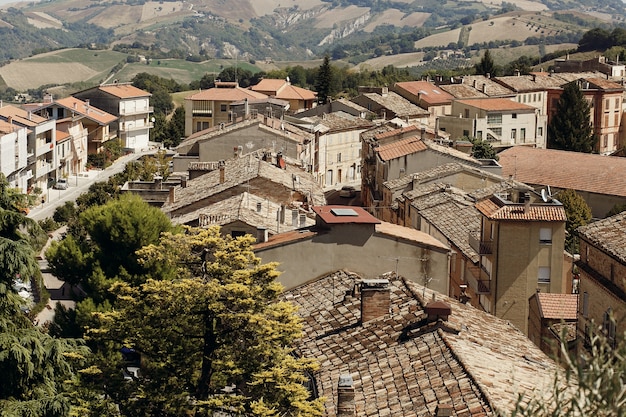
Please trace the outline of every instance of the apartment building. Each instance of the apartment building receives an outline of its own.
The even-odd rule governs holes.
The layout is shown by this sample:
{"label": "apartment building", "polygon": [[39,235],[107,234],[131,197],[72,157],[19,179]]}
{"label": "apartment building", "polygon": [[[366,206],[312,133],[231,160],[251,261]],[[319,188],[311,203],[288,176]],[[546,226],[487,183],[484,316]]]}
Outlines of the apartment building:
{"label": "apartment building", "polygon": [[470,244],[479,256],[479,263],[466,277],[468,290],[478,306],[496,316],[507,320],[528,335],[529,298],[538,291],[545,293],[571,293],[572,289],[567,287],[567,282],[563,279],[565,228],[566,215],[562,204],[555,200],[545,203],[537,199],[533,193],[523,190],[518,192],[497,194],[474,204],[481,215],[480,230],[470,235]]}
{"label": "apartment building", "polygon": [[408,81],[395,83],[392,88],[393,91],[411,102],[428,111],[430,115],[428,125],[434,127],[439,116],[447,115],[451,114],[451,107],[454,97],[430,81]]}
{"label": "apartment building", "polygon": [[56,124],[55,120],[42,117],[37,115],[32,112],[10,105],[0,107],[0,119],[10,124],[27,129],[27,167],[25,168],[27,180],[27,190],[38,188],[45,191],[53,185],[58,177],[58,165],[56,149]]}
{"label": "apartment building", "polygon": [[580,259],[576,264],[579,275],[578,291],[579,295],[579,305],[578,326],[579,336],[588,344],[593,329],[601,329],[613,345],[626,329],[626,211],[616,215],[579,228],[577,232],[580,242]]}
{"label": "apartment building", "polygon": [[452,104],[451,115],[439,117],[439,128],[449,134],[452,139],[459,139],[464,137],[475,138],[488,141],[494,148],[503,148],[520,145],[536,147],[545,147],[545,125],[538,126],[539,112],[535,107],[506,98],[477,98],[473,99],[457,99]]}
{"label": "apartment building", "polygon": [[30,173],[27,169],[28,165],[27,144],[27,128],[0,120],[0,170],[4,175],[9,183],[9,187],[19,189],[21,193],[26,193],[28,189],[28,181]]}
{"label": "apartment building", "polygon": [[189,136],[194,133],[224,124],[230,123],[235,121],[235,114],[230,104],[241,102],[246,99],[251,100],[267,99],[269,97],[265,94],[240,87],[237,82],[219,82],[218,80],[213,88],[207,89],[191,95],[185,98],[185,136]]}
{"label": "apartment building", "polygon": [[[116,83],[112,84],[105,84],[73,94],[73,96],[90,104],[118,118],[109,124],[109,140],[118,136],[124,148],[130,150],[139,150],[147,148],[150,140],[150,129],[155,125],[152,116],[154,110],[150,103],[151,93],[135,87],[128,83]],[[95,150],[96,154],[101,151],[104,141]],[[90,153],[94,152],[90,148]]]}
{"label": "apartment building", "polygon": [[288,77],[287,79],[263,79],[257,84],[249,88],[253,91],[261,93],[274,98],[289,102],[289,111],[295,113],[313,108],[316,104],[317,98],[317,93],[291,84]]}

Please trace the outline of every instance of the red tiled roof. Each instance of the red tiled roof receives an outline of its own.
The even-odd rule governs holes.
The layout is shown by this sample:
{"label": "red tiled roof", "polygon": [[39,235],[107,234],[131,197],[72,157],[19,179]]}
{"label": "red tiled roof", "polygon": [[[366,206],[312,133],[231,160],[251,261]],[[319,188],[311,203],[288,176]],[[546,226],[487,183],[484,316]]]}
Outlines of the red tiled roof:
{"label": "red tiled roof", "polygon": [[264,99],[269,97],[266,95],[252,90],[246,89],[236,86],[231,87],[227,86],[223,87],[216,87],[201,91],[185,98],[188,100],[195,100],[218,101],[238,101],[246,99]]}
{"label": "red tiled roof", "polygon": [[397,129],[395,129],[381,133],[375,135],[374,138],[375,140],[379,140],[391,137],[398,135],[402,135],[405,133],[418,130],[418,126],[413,124],[408,126],[407,126]]}
{"label": "red tiled roof", "polygon": [[361,207],[355,206],[329,205],[324,206],[315,206],[311,209],[327,224],[380,224],[380,221]]}
{"label": "red tiled roof", "polygon": [[148,97],[152,95],[152,94],[146,91],[140,89],[129,84],[111,84],[99,86],[99,89],[112,95],[116,97],[124,99],[125,98]]}
{"label": "red tiled roof", "polygon": [[505,98],[479,98],[475,99],[467,99],[457,100],[457,103],[467,105],[487,111],[508,111],[519,110],[534,111],[535,108],[526,104]]}
{"label": "red tiled roof", "polygon": [[0,107],[0,116],[8,119],[10,117],[16,123],[21,124],[25,126],[36,126],[47,121],[47,119],[31,112],[22,109],[11,105],[8,105]]}
{"label": "red tiled roof", "polygon": [[251,87],[251,90],[257,92],[274,96],[279,99],[288,100],[312,100],[316,98],[316,93],[306,89],[292,85],[285,80],[279,79],[263,79],[256,85]]}
{"label": "red tiled roof", "polygon": [[577,320],[578,302],[578,294],[539,293],[538,293],[536,294],[540,311],[541,318],[552,319]]}
{"label": "red tiled roof", "polygon": [[584,78],[584,80],[592,84],[601,89],[608,90],[613,89],[620,90],[624,91],[624,86],[615,82],[603,78],[593,77],[588,78]]}
{"label": "red tiled roof", "polygon": [[452,95],[442,90],[433,83],[426,81],[410,81],[406,82],[399,82],[395,84],[395,88],[401,89],[409,93],[420,97],[420,100],[431,105],[436,105],[449,104],[454,98]]}
{"label": "red tiled roof", "polygon": [[427,146],[419,137],[411,137],[378,146],[375,150],[383,161],[387,161],[407,155],[423,151],[429,148]]}
{"label": "red tiled roof", "polygon": [[66,139],[71,136],[70,134],[62,131],[57,130],[56,133],[56,139],[57,143],[62,141]]}
{"label": "red tiled roof", "polygon": [[56,101],[57,104],[93,120],[104,125],[108,124],[116,120],[117,117],[104,111],[92,106],[81,100],[71,96],[57,100]]}
{"label": "red tiled roof", "polygon": [[531,204],[527,210],[524,209],[524,204],[498,204],[493,198],[481,201],[475,204],[475,207],[485,216],[490,219],[495,220],[524,221],[566,221],[565,211],[562,205],[546,204]]}
{"label": "red tiled roof", "polygon": [[544,149],[516,146],[499,153],[499,162],[502,167],[502,176],[511,176],[515,179],[524,183],[556,187],[562,189],[570,189],[594,193],[626,197],[626,158],[606,156],[548,149]]}

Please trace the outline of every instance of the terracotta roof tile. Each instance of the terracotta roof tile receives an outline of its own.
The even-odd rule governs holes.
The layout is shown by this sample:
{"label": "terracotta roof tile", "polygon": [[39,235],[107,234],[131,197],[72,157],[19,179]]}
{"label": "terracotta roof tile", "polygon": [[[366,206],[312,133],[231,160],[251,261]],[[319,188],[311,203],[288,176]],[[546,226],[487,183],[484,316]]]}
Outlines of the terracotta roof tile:
{"label": "terracotta roof tile", "polygon": [[31,112],[29,112],[18,107],[11,105],[7,105],[0,107],[0,116],[6,119],[11,118],[14,123],[32,127],[36,126],[49,120]]}
{"label": "terracotta roof tile", "polygon": [[430,105],[442,105],[451,103],[454,97],[450,94],[444,91],[431,82],[425,81],[410,81],[406,82],[399,82],[394,85],[395,88],[404,90],[412,95],[419,96],[421,101],[422,100]]}
{"label": "terracotta roof tile", "polygon": [[626,265],[626,211],[616,215],[600,220],[578,228],[577,232],[580,237],[586,240],[607,253],[615,257]]}
{"label": "terracotta roof tile", "polygon": [[615,157],[547,149],[542,149],[516,146],[499,153],[499,162],[502,166],[502,176],[512,176],[517,180],[528,184],[548,186],[552,186],[562,189],[569,189],[616,196],[626,197],[626,158]]}
{"label": "terracotta roof tile", "polygon": [[457,103],[470,106],[487,111],[521,111],[534,112],[535,108],[526,104],[522,103],[506,98],[478,98],[476,99],[457,100]]}
{"label": "terracotta roof tile", "polygon": [[527,210],[525,210],[524,204],[508,203],[503,203],[496,197],[491,198],[476,203],[476,208],[489,219],[511,221],[549,221],[562,222],[566,221],[565,211],[562,205],[550,204],[531,204]]}
{"label": "terracotta roof tile", "polygon": [[222,101],[240,101],[246,99],[264,99],[269,97],[264,94],[237,86],[222,86],[220,87],[216,87],[201,91],[185,98],[185,100]]}
{"label": "terracotta roof tile", "polygon": [[379,224],[380,220],[375,217],[361,207],[355,206],[329,205],[323,206],[315,206],[311,208],[325,223],[330,224]]}
{"label": "terracotta roof tile", "polygon": [[71,96],[54,101],[55,103],[78,114],[80,114],[101,124],[104,125],[111,123],[117,119],[117,117],[86,103],[86,102]]}
{"label": "terracotta roof tile", "polygon": [[578,294],[539,293],[536,293],[540,311],[541,317],[547,319],[577,320],[578,304]]}
{"label": "terracotta roof tile", "polygon": [[148,97],[153,94],[133,86],[130,84],[109,84],[99,86],[99,89],[109,94],[122,99],[129,98],[144,97]]}
{"label": "terracotta roof tile", "polygon": [[[354,380],[356,416],[420,416],[433,415],[437,404],[450,404],[455,416],[492,416],[498,411],[510,414],[520,393],[541,392],[549,387],[557,366],[519,331],[502,320],[427,289],[389,272],[380,278],[389,279],[390,299],[389,314],[364,323],[360,322],[360,299],[358,291],[353,297],[353,288],[363,280],[357,275],[346,271],[335,273],[286,292],[284,298],[298,306],[303,322],[304,335],[299,346],[300,355],[318,360],[320,368],[314,375],[319,394],[326,398],[326,416],[336,416],[337,385],[340,374],[350,374]],[[452,312],[449,321],[434,325],[425,322],[424,306],[433,297],[450,305]]]}
{"label": "terracotta roof tile", "polygon": [[374,150],[379,156],[382,161],[387,161],[411,154],[423,151],[429,148],[427,146],[419,137],[412,137],[404,139],[398,140],[387,144],[381,145],[374,149]]}

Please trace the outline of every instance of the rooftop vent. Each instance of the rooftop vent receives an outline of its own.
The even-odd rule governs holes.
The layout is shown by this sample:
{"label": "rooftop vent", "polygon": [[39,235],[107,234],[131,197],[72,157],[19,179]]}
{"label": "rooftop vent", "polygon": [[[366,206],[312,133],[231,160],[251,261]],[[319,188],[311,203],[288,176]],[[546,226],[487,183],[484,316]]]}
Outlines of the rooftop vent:
{"label": "rooftop vent", "polygon": [[426,305],[425,310],[427,317],[428,322],[436,321],[440,319],[444,321],[448,321],[448,319],[451,314],[451,306],[443,301],[432,301]]}

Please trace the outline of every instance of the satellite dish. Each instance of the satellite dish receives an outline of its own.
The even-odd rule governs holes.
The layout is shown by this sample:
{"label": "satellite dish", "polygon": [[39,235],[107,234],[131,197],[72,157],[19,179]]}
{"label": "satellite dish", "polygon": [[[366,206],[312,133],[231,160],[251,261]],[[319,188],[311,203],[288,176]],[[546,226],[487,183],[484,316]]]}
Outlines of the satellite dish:
{"label": "satellite dish", "polygon": [[545,190],[547,189],[541,189],[541,195],[543,202],[548,202],[549,193]]}

